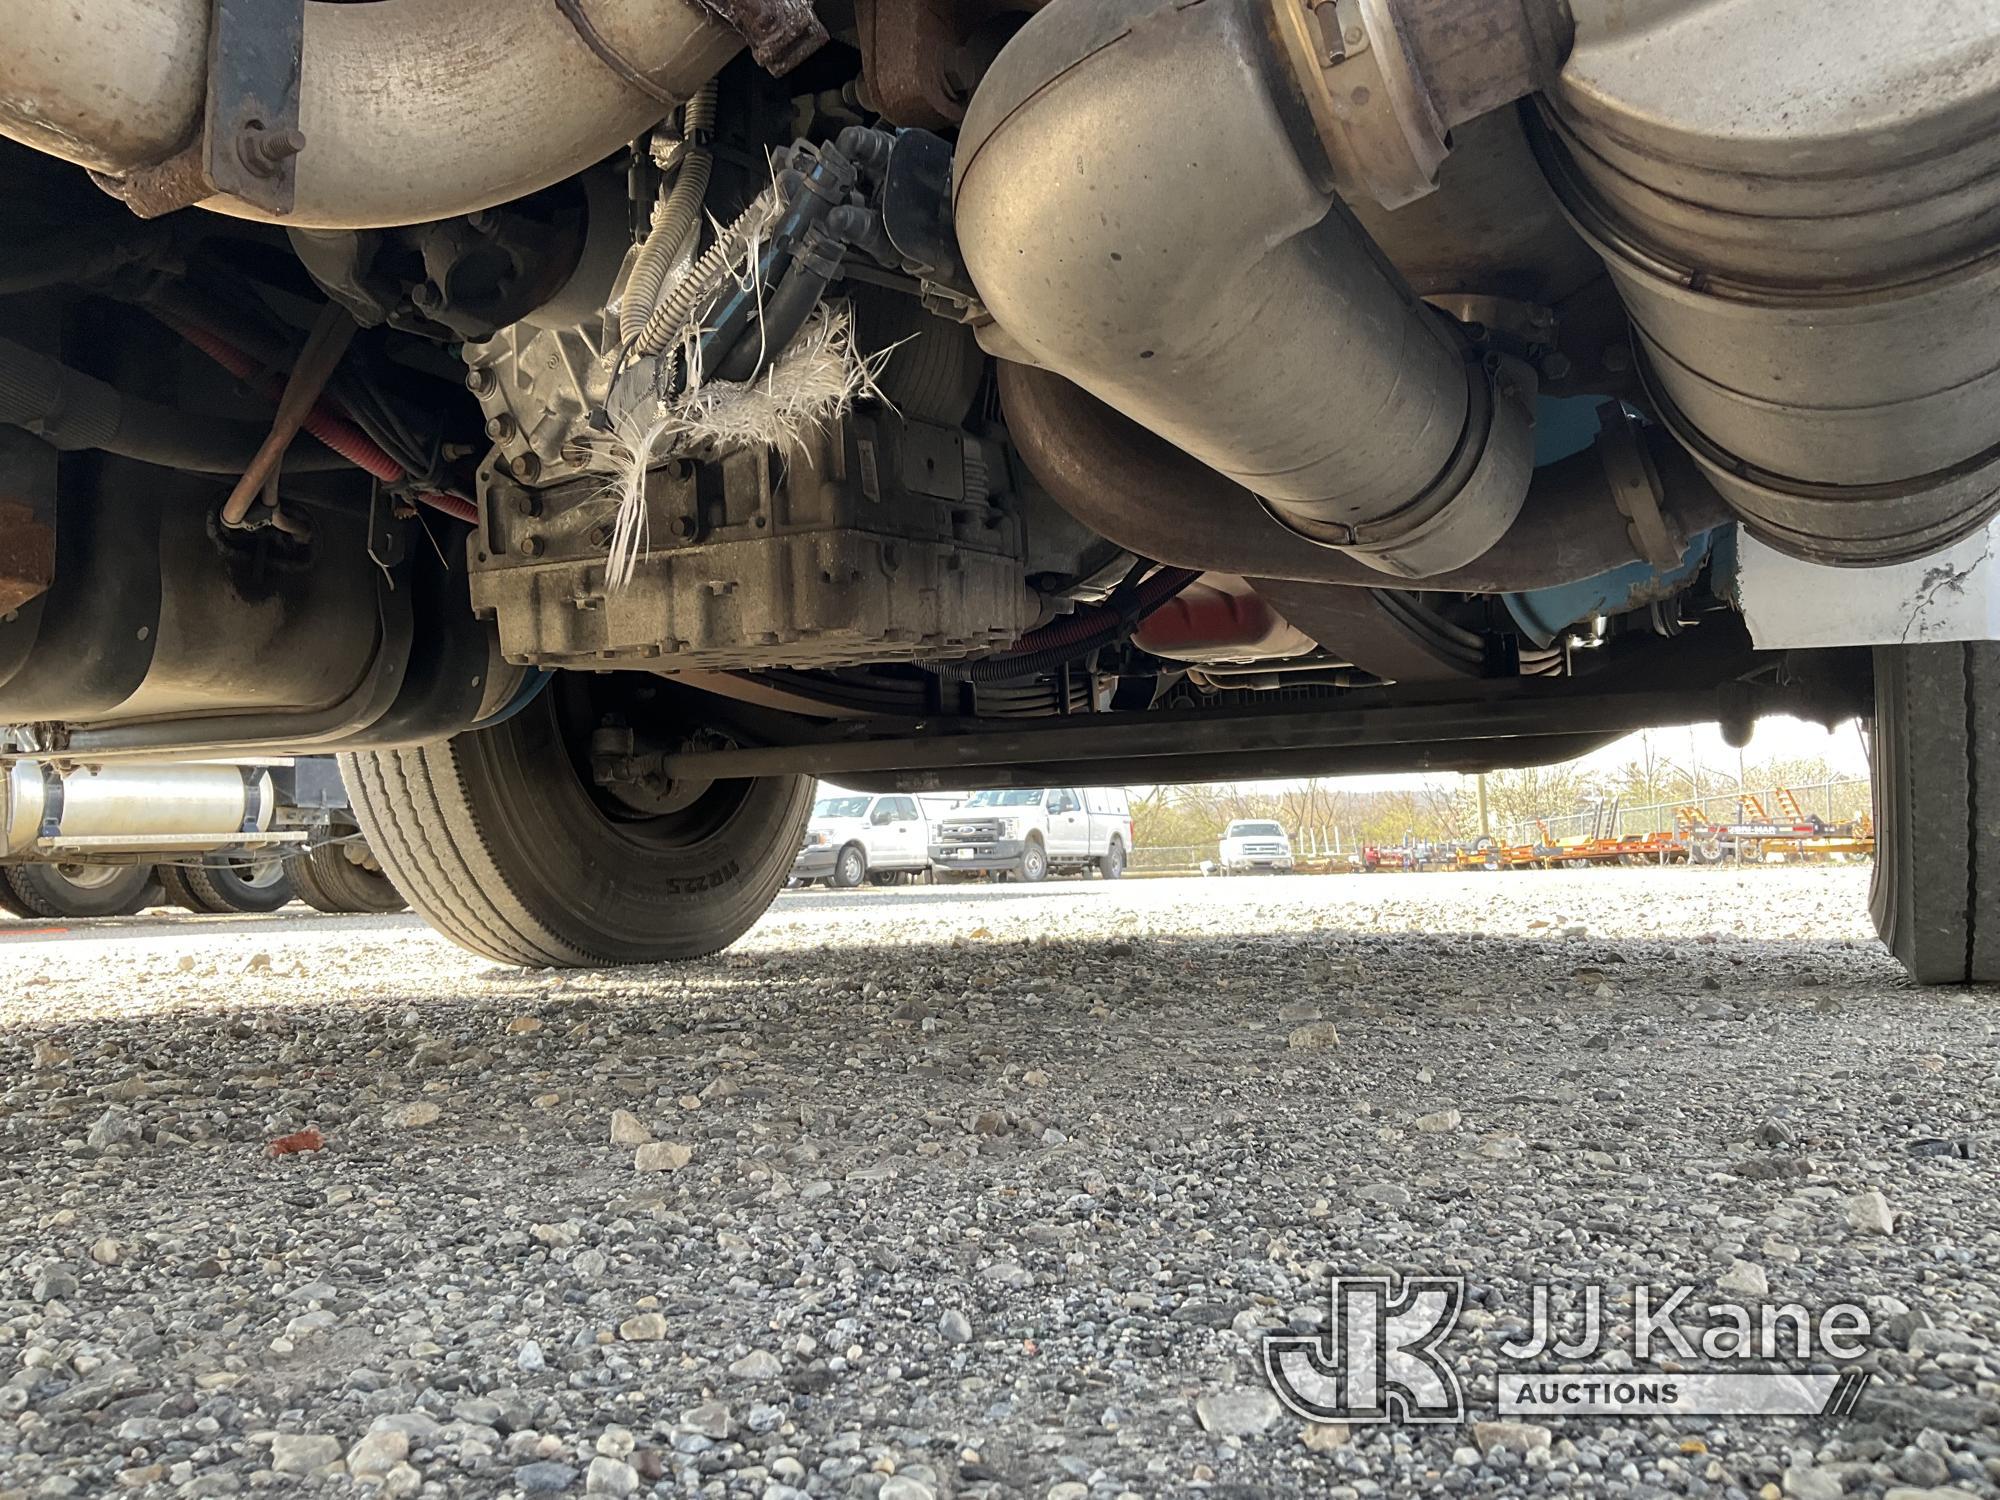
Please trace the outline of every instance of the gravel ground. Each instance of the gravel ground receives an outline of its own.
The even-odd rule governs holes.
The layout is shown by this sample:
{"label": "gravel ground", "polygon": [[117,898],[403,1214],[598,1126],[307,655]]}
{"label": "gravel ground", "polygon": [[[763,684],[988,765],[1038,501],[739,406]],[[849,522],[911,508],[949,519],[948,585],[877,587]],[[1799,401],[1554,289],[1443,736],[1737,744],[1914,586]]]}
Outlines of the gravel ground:
{"label": "gravel ground", "polygon": [[[687,967],[555,976],[491,968],[400,918],[118,922],[0,945],[0,1495],[844,1496],[1383,1495],[2000,1495],[2000,1010],[1994,996],[1912,990],[1871,943],[1861,871],[1839,869],[1141,881],[788,894],[737,949]],[[1555,1420],[1538,1429],[1306,1427],[1278,1410],[1256,1376],[1257,1334],[1323,1319],[1327,1270],[1463,1273],[1473,1307],[1445,1349],[1490,1417],[1496,1344],[1520,1328],[1532,1282],[1768,1287],[1772,1300],[1869,1299],[1874,1392],[1847,1421]],[[270,1156],[268,1142],[311,1126],[324,1148]]]}

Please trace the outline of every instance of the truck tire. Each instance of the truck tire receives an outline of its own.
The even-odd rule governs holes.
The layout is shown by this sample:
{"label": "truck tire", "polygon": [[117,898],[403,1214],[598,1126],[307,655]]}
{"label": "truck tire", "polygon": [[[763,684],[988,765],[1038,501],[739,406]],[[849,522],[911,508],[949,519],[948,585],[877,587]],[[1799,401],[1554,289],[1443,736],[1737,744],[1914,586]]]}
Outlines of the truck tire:
{"label": "truck tire", "polygon": [[286,870],[286,861],[277,854],[231,858],[227,863],[183,866],[180,873],[186,886],[210,913],[271,913],[291,901],[295,894]]}
{"label": "truck tire", "polygon": [[373,853],[416,911],[452,941],[498,962],[536,968],[617,965],[697,958],[726,947],[762,916],[790,874],[814,796],[812,777],[784,776],[713,782],[670,811],[652,811],[590,782],[578,767],[597,718],[588,711],[588,686],[562,673],[535,701],[503,723],[416,748],[342,755],[339,762],[354,810]]}
{"label": "truck tire", "polygon": [[1030,838],[1023,849],[1020,861],[1019,879],[1025,883],[1038,883],[1046,879],[1049,869],[1048,859],[1044,846],[1036,839]]}
{"label": "truck tire", "polygon": [[44,918],[90,918],[134,915],[145,907],[155,882],[151,866],[42,863],[11,866],[1,872],[12,898],[28,914]]}
{"label": "truck tire", "polygon": [[1122,877],[1126,867],[1126,855],[1122,840],[1113,838],[1105,854],[1098,862],[1098,868],[1102,877],[1107,880],[1116,880]]}
{"label": "truck tire", "polygon": [[1876,700],[1873,777],[1877,844],[1870,893],[1871,914],[1882,940],[1913,978],[1923,984],[1989,983],[2000,979],[2000,644],[1979,642],[1880,647],[1874,653]]}
{"label": "truck tire", "polygon": [[176,865],[157,866],[157,875],[163,887],[165,904],[174,905],[194,914],[214,914],[222,909],[210,906],[188,883],[187,876],[188,867]]}
{"label": "truck tire", "polygon": [[22,900],[14,889],[7,869],[0,869],[0,910],[19,918],[30,918],[36,915]]}
{"label": "truck tire", "polygon": [[833,875],[829,878],[829,885],[836,888],[848,889],[860,886],[869,871],[865,852],[859,845],[851,844],[844,847],[838,855]]}
{"label": "truck tire", "polygon": [[331,914],[384,914],[405,911],[407,903],[386,874],[352,858],[347,844],[328,844],[290,857],[286,865],[297,896],[314,909]]}

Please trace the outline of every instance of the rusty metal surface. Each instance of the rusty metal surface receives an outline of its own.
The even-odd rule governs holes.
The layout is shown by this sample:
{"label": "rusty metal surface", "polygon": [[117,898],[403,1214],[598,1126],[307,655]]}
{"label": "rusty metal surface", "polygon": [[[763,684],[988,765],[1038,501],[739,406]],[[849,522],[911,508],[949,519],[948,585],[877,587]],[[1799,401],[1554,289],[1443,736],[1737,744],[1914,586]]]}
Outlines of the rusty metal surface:
{"label": "rusty metal surface", "polygon": [[154,218],[215,196],[229,196],[276,217],[290,213],[296,198],[296,159],[306,144],[298,125],[305,0],[215,0],[208,35],[206,95],[199,132],[194,139],[163,159],[118,175],[92,173],[99,186],[120,199],[140,218]]}
{"label": "rusty metal surface", "polygon": [[1048,0],[856,0],[855,15],[868,103],[893,125],[937,129],[959,125],[976,83],[1007,34],[1002,18],[1024,18],[1042,8]]}
{"label": "rusty metal surface", "polygon": [[955,125],[962,121],[969,91],[946,78],[946,67],[961,45],[955,6],[948,0],[856,0],[856,19],[869,102],[887,119],[898,126],[937,129]]}
{"label": "rusty metal surface", "polygon": [[810,0],[702,0],[708,9],[725,21],[744,38],[758,64],[774,75],[784,75],[829,41],[829,34],[814,12]]}

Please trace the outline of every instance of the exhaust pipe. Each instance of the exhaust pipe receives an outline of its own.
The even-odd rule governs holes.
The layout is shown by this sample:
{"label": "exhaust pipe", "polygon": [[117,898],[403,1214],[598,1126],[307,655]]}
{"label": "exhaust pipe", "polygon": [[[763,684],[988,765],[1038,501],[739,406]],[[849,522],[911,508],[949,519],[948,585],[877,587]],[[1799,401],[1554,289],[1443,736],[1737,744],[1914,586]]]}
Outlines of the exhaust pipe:
{"label": "exhaust pipe", "polygon": [[[1251,577],[1366,588],[1384,586],[1383,574],[1342,552],[1308,541],[1278,523],[1254,495],[1049,371],[1002,361],[998,382],[1008,432],[1035,478],[1076,520],[1128,550],[1170,566],[1201,568]],[[1415,591],[1504,594],[1570,585],[1645,560],[1659,565],[1680,556],[1694,537],[1731,519],[1731,512],[1685,452],[1657,427],[1631,435],[1636,448],[1627,454],[1616,434],[1608,434],[1590,449],[1536,470],[1517,523],[1473,563],[1397,585]],[[1634,515],[1655,520],[1651,529],[1635,528]]]}
{"label": "exhaust pipe", "polygon": [[[1282,525],[1384,573],[1413,579],[1462,567],[1503,536],[1521,508],[1532,464],[1533,374],[1523,365],[1474,351],[1456,323],[1417,300],[1337,197],[1339,182],[1358,179],[1395,202],[1421,190],[1442,154],[1444,121],[1406,71],[1390,67],[1392,34],[1338,47],[1389,84],[1330,95],[1323,25],[1337,25],[1333,4],[1314,14],[1283,0],[1054,0],[1017,32],[982,81],[967,114],[955,159],[956,232],[974,284],[1012,355],[1060,374],[1258,496]],[[1357,129],[1353,97],[1396,106],[1358,124],[1408,124],[1409,130]],[[1360,8],[1386,27],[1384,6]],[[1481,100],[1514,86],[1486,85]]]}
{"label": "exhaust pipe", "polygon": [[[352,229],[394,226],[451,217],[519,198],[581,170],[642,132],[716,73],[743,44],[738,35],[692,0],[568,0],[578,22],[549,0],[378,0],[364,4],[308,0],[305,11],[295,207],[281,222],[296,228]],[[0,62],[0,134],[113,178],[162,161],[196,137],[205,101],[211,0],[12,0]],[[275,217],[235,198],[216,197],[202,206],[246,219]]]}

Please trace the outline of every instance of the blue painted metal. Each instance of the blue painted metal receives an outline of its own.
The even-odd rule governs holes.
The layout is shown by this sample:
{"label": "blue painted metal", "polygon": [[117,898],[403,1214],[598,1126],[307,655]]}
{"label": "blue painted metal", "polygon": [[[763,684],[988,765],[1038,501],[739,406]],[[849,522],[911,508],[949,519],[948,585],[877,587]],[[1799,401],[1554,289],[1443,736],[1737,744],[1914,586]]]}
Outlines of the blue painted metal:
{"label": "blue painted metal", "polygon": [[537,698],[548,687],[554,676],[553,672],[542,669],[531,669],[507,703],[491,714],[467,726],[466,732],[482,730],[504,723],[518,714]]}
{"label": "blue painted metal", "polygon": [[1680,563],[1665,572],[1646,562],[1636,561],[1587,579],[1542,589],[1504,594],[1500,597],[1524,636],[1539,647],[1549,647],[1566,627],[1601,614],[1614,614],[1670,598],[1691,582],[1708,556],[1715,532],[1704,532],[1693,539]]}
{"label": "blue painted metal", "polygon": [[1536,402],[1536,414],[1534,463],[1539,467],[1571,456],[1589,447],[1596,439],[1600,429],[1598,408],[1604,398],[1596,396],[1561,397],[1542,396]]}

